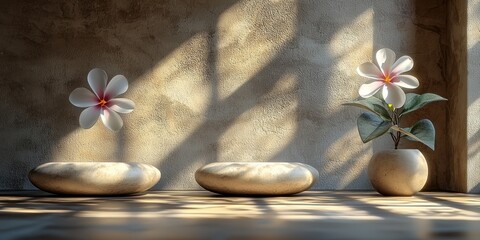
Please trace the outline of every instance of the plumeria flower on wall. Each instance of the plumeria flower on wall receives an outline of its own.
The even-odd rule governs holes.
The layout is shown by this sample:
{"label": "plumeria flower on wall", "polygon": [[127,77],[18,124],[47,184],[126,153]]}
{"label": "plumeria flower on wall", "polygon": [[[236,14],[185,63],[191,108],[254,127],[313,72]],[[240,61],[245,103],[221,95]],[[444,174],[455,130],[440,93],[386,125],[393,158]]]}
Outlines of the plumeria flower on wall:
{"label": "plumeria flower on wall", "polygon": [[419,82],[416,77],[409,75],[403,75],[401,74],[410,71],[413,67],[413,61],[411,57],[407,56],[403,56],[395,61],[396,55],[391,49],[384,48],[377,51],[376,58],[379,67],[370,62],[362,63],[357,69],[358,74],[369,79],[366,83],[361,86],[359,90],[359,95],[364,98],[367,98],[372,96],[382,88],[382,96],[386,103],[391,104],[396,108],[400,108],[405,104],[406,96],[401,88],[414,89],[419,86]]}
{"label": "plumeria flower on wall", "polygon": [[94,93],[85,88],[77,88],[69,95],[69,101],[76,107],[87,108],[81,112],[79,119],[80,126],[85,129],[91,128],[97,121],[99,117],[107,128],[113,131],[117,131],[121,129],[123,125],[123,121],[118,113],[129,113],[133,111],[135,106],[134,102],[132,100],[125,98],[115,98],[118,96],[126,92],[128,88],[128,80],[122,75],[116,75],[107,83],[108,78],[107,74],[103,69],[95,68],[88,73],[87,80]]}

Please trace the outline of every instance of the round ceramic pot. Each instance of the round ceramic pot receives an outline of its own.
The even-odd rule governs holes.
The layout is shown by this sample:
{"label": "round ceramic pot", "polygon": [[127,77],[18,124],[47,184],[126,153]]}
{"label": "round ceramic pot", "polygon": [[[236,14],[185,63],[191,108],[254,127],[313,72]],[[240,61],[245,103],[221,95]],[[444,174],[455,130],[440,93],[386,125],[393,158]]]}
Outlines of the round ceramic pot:
{"label": "round ceramic pot", "polygon": [[387,150],[376,153],[371,160],[368,167],[368,175],[372,185],[380,194],[388,196],[412,196],[421,190],[424,186],[428,177],[428,166],[425,158],[419,150],[415,149],[394,149],[392,150]]}

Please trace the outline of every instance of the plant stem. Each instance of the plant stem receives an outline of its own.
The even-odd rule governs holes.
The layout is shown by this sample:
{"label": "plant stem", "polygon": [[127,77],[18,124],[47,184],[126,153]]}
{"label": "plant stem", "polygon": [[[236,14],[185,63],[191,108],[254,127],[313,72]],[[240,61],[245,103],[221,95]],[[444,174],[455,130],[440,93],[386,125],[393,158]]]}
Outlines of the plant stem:
{"label": "plant stem", "polygon": [[[401,139],[401,134],[400,132],[396,132],[396,135],[392,133],[390,133],[392,138],[394,142],[395,149],[398,149],[398,146]],[[399,124],[400,119],[398,114],[397,109],[393,109],[392,114],[392,124],[398,126]]]}
{"label": "plant stem", "polygon": [[396,138],[394,134],[390,132],[390,135],[391,137],[395,144],[396,141]]}

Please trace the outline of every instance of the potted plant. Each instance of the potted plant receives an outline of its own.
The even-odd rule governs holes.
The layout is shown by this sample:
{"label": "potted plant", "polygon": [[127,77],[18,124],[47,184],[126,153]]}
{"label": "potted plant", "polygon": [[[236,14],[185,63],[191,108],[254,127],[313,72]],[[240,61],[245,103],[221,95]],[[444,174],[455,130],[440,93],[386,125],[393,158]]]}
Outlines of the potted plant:
{"label": "potted plant", "polygon": [[367,82],[362,85],[359,90],[360,98],[344,104],[359,107],[369,111],[361,114],[357,120],[358,131],[362,141],[366,143],[385,134],[389,134],[394,144],[394,149],[381,151],[374,154],[368,166],[368,175],[373,187],[380,193],[384,195],[411,196],[422,189],[428,179],[428,167],[424,155],[417,149],[398,149],[398,145],[402,139],[421,142],[433,150],[435,146],[435,129],[433,123],[426,118],[418,121],[410,127],[401,126],[401,120],[407,114],[419,109],[432,102],[447,100],[441,96],[431,93],[420,94],[410,93],[405,94],[402,88],[413,89],[419,87],[419,81],[415,76],[402,74],[413,69],[413,58],[404,55],[397,60],[395,54],[391,49],[384,48],[377,51],[376,56],[378,66],[370,62],[363,63],[357,68],[357,72],[360,76],[368,78]]}

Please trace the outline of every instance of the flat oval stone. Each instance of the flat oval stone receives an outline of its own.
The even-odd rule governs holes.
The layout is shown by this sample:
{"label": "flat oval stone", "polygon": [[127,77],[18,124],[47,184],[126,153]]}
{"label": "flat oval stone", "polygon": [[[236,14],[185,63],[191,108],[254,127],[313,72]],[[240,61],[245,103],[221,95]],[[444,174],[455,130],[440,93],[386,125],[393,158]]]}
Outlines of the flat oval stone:
{"label": "flat oval stone", "polygon": [[80,195],[120,195],[140,193],[145,191],[152,187],[159,181],[161,174],[159,170],[153,166],[147,164],[137,163],[111,162],[53,162],[43,164],[30,171],[29,178],[33,185],[44,191],[57,194]]}
{"label": "flat oval stone", "polygon": [[277,162],[214,162],[206,165],[197,170],[195,174],[195,178],[198,184],[207,190],[220,194],[231,195],[287,195],[299,193],[308,189],[315,183],[319,176],[318,170],[306,164],[299,163]]}

